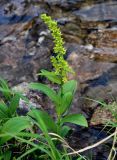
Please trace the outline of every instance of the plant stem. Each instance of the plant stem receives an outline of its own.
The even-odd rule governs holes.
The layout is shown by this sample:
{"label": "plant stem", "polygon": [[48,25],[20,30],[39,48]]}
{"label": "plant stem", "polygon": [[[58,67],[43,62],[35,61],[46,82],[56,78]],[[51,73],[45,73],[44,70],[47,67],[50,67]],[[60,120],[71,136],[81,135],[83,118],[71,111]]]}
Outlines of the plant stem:
{"label": "plant stem", "polygon": [[[59,114],[56,116],[58,117],[57,121],[58,127],[58,131],[57,129],[58,135],[60,133],[61,123],[61,115],[59,110]],[[61,107],[61,103],[63,95],[63,86],[62,75],[61,78],[61,85],[60,83],[61,96],[60,95],[61,99],[60,103],[59,108]],[[62,72],[62,71],[61,70],[61,72]]]}
{"label": "plant stem", "polygon": [[[114,160],[116,155],[116,151],[115,147],[117,135],[117,126],[115,130],[115,135],[114,135],[112,147],[109,155],[108,160]],[[113,154],[114,154],[114,155],[113,156]]]}

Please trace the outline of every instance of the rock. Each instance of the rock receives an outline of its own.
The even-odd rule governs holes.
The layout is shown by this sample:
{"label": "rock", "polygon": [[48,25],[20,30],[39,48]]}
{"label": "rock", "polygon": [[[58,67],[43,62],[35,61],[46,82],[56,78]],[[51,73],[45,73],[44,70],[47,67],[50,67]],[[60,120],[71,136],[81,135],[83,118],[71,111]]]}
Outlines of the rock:
{"label": "rock", "polygon": [[[93,31],[88,35],[87,42],[92,44],[93,45],[98,48],[106,47],[108,48],[112,48],[115,53],[117,46],[117,29],[114,29],[110,28],[112,29],[107,29],[95,31],[93,33]],[[115,48],[115,52],[114,50]]]}
{"label": "rock", "polygon": [[[46,68],[51,66],[50,64],[50,60],[49,60],[51,52],[52,45],[51,40],[46,39],[44,43],[40,46],[36,45],[38,44],[38,41],[34,39],[35,35],[36,34],[37,34],[37,40],[39,37],[38,31],[37,29],[37,33],[34,34],[33,31],[34,29],[35,31],[35,25],[33,30],[33,27],[32,25],[28,26],[29,23],[27,21],[27,24],[18,24],[18,28],[14,24],[12,27],[13,34],[11,37],[12,31],[10,34],[9,32],[9,28],[7,28],[6,33],[2,38],[0,48],[0,54],[1,58],[0,63],[0,76],[1,76],[11,82],[11,80],[13,84],[20,83],[23,81],[31,81],[35,79],[36,77],[36,73],[42,68]],[[32,32],[28,32],[26,37],[25,31],[29,30],[30,28]],[[5,36],[8,34],[9,34],[9,36]],[[26,28],[26,25],[27,25],[28,28]],[[41,59],[42,57],[43,59],[43,60]],[[46,42],[46,47],[45,45]]]}
{"label": "rock", "polygon": [[[70,44],[71,47],[72,45],[72,51],[69,51],[72,53],[69,53],[68,60],[69,64],[71,65],[74,70],[76,74],[76,79],[80,82],[82,83],[88,81],[88,80],[92,80],[99,77],[105,72],[110,71],[108,70],[115,66],[115,64],[107,62],[95,61],[90,58],[89,59],[90,51],[89,54],[85,46],[78,46],[77,43],[73,50],[73,48],[74,44]],[[67,49],[70,50],[70,48]],[[91,52],[93,52],[92,50]]]}
{"label": "rock", "polygon": [[55,5],[54,6],[56,5],[68,10],[69,8],[70,10],[72,6],[72,10],[73,8],[77,8],[82,4],[79,2],[84,2],[84,0],[45,0],[45,2],[46,2],[51,6]]}
{"label": "rock", "polygon": [[24,83],[21,83],[17,85],[12,88],[13,91],[18,92],[25,96],[27,97],[25,98],[29,98],[29,101],[28,102],[21,98],[20,99],[18,108],[17,112],[19,113],[17,114],[24,115],[28,112],[33,108],[35,108],[40,109],[41,107],[41,105],[39,99],[41,99],[41,98],[37,92],[36,96],[34,96],[36,92],[34,93],[31,92],[29,88],[29,84],[26,82],[22,82]]}
{"label": "rock", "polygon": [[78,16],[83,20],[88,21],[110,21],[108,20],[113,21],[117,21],[117,2],[115,1],[110,1],[108,2],[102,3],[90,5],[91,6],[86,5],[88,6],[83,7],[79,10],[74,11],[74,14]]}
{"label": "rock", "polygon": [[105,124],[113,122],[115,122],[113,123],[117,122],[117,120],[115,116],[114,118],[114,113],[116,117],[117,107],[117,106],[116,102],[111,103],[113,102],[110,103],[112,104],[107,104],[107,106],[103,107],[105,106],[101,107],[98,107],[94,112],[90,121],[90,125],[94,125]]}
{"label": "rock", "polygon": [[28,95],[29,91],[29,84],[26,82],[25,82],[18,84],[18,85],[13,87],[12,89],[13,91],[22,93],[24,95]]}
{"label": "rock", "polygon": [[70,23],[65,24],[67,25],[61,26],[62,34],[63,32],[63,38],[66,40],[64,41],[71,43],[69,42],[75,43],[82,44],[82,39],[85,35],[85,33],[83,33],[78,25],[73,23],[74,22]]}
{"label": "rock", "polygon": [[5,43],[11,41],[16,41],[16,37],[12,36],[7,36],[9,37],[5,37],[2,41],[2,43]]}
{"label": "rock", "polygon": [[88,44],[84,47],[89,51],[92,51],[93,49],[93,45],[92,44]]}
{"label": "rock", "polygon": [[117,84],[116,79],[117,73],[116,75],[115,71],[117,67],[116,65],[115,67],[111,68],[107,73],[103,73],[105,74],[101,76],[103,77],[100,77],[94,80],[89,81],[86,90],[84,90],[83,95],[82,93],[81,97],[83,96],[84,98],[79,101],[79,105],[81,105],[84,110],[89,112],[90,110],[93,111],[95,110],[97,105],[101,103],[99,102],[107,102],[107,104],[109,103],[117,100],[116,98],[117,94],[117,89],[116,91]]}
{"label": "rock", "polygon": [[116,49],[112,48],[103,47],[101,48],[96,48],[94,49],[92,55],[91,53],[90,58],[96,60],[94,61],[107,62],[111,62],[116,63],[117,61],[117,53]]}
{"label": "rock", "polygon": [[[98,104],[98,101],[107,100],[107,98],[110,102],[112,99],[112,94],[115,98],[117,96],[117,92],[115,88],[116,88],[116,78],[117,74],[115,70],[116,70],[117,65],[111,62],[112,61],[108,62],[110,58],[106,61],[104,61],[104,62],[100,60],[98,61],[94,60],[94,57],[91,61],[90,55],[91,57],[92,53],[96,56],[95,50],[97,49],[93,48],[90,52],[90,50],[88,51],[86,46],[69,43],[66,46],[68,54],[68,58],[67,59],[69,63],[74,70],[76,74],[73,76],[74,75],[69,75],[69,78],[72,79],[76,79],[78,82],[78,90],[76,94],[76,97],[73,103],[74,104],[73,108],[73,112],[80,112],[85,111],[86,114],[87,112],[86,118],[88,115],[88,119],[91,116],[92,110],[93,112]],[[105,54],[103,53],[101,54],[104,54],[104,57],[106,57]],[[110,52],[109,57],[111,54]]]}
{"label": "rock", "polygon": [[[25,81],[32,81],[37,80],[37,78],[36,73],[42,68],[49,68],[51,67],[50,62],[50,57],[53,45],[52,40],[46,39],[43,38],[41,34],[47,30],[47,28],[37,16],[42,12],[43,8],[43,4],[41,3],[40,2],[38,6],[36,1],[32,6],[32,1],[30,2],[23,0],[14,1],[10,0],[12,1],[6,2],[4,3],[0,2],[0,9],[1,7],[0,14],[0,47],[0,76],[1,76],[7,80],[14,85]],[[38,42],[40,43],[38,46]],[[43,56],[43,61],[42,59]]]}
{"label": "rock", "polygon": [[[36,78],[35,76],[36,74],[39,70],[48,66],[49,68],[50,64],[49,59],[50,53],[49,49],[46,47],[44,47],[34,48],[33,55],[32,52],[26,52],[29,54],[25,55],[26,51],[25,47],[20,48],[19,44],[17,49],[17,43],[12,43],[14,44],[8,43],[10,44],[5,44],[0,47],[0,53],[3,61],[1,61],[0,66],[0,76],[4,77],[4,78],[13,83],[18,83],[24,81],[31,81],[35,79]],[[43,56],[43,62],[41,59]]]}

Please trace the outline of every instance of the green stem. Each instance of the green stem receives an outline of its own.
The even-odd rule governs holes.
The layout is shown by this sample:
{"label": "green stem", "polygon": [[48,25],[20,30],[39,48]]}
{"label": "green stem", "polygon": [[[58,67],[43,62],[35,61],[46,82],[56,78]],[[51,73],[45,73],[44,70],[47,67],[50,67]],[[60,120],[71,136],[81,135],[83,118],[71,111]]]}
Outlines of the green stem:
{"label": "green stem", "polygon": [[[61,124],[61,117],[62,119],[60,112],[57,116],[58,118],[57,122],[58,126],[57,132],[59,133],[57,134],[60,134]],[[63,96],[63,86],[62,75],[61,78],[61,82],[60,86],[61,94],[61,100]],[[61,102],[59,107],[60,109],[61,106]]]}

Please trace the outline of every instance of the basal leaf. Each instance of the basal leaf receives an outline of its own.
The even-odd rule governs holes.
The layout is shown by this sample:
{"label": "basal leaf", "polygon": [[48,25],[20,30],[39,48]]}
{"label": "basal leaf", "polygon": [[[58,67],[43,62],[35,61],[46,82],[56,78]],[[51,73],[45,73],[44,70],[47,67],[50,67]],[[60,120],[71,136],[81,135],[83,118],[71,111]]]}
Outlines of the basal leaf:
{"label": "basal leaf", "polygon": [[[1,128],[0,133],[1,134],[11,134],[16,135],[21,131],[25,129],[30,127],[30,123],[28,118],[26,117],[15,117],[10,119],[5,123],[4,124]],[[5,143],[12,138],[14,138],[12,136],[8,135],[9,136],[2,137],[0,140],[0,144],[4,144]]]}

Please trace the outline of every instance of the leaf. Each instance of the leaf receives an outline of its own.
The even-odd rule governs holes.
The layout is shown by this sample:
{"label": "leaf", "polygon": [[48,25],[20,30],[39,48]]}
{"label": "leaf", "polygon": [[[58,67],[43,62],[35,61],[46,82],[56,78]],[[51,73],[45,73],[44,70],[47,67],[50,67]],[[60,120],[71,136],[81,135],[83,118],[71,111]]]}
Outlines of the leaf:
{"label": "leaf", "polygon": [[34,147],[30,149],[25,151],[25,153],[21,155],[21,156],[17,158],[17,160],[21,160],[29,154],[31,154],[33,152],[34,154],[35,150],[39,149],[35,147]]}
{"label": "leaf", "polygon": [[63,84],[62,89],[63,90],[60,89],[58,93],[59,97],[61,95],[61,91],[63,95],[68,92],[71,92],[74,97],[74,94],[77,88],[77,81],[73,80],[69,80],[71,81],[67,81],[67,82]]}
{"label": "leaf", "polygon": [[65,126],[62,127],[61,132],[61,136],[64,137],[68,134],[71,129],[71,128],[65,125]]}
{"label": "leaf", "polygon": [[[47,120],[45,123],[45,118],[44,120],[42,115],[42,119],[40,116],[42,114],[43,115],[43,113],[39,114],[41,113],[37,111],[39,110],[34,109],[33,111],[32,109],[32,116],[37,120],[38,124],[38,125],[45,136],[46,140],[51,151],[51,157],[54,157],[51,159],[55,160],[53,159],[61,159],[59,157],[59,153],[55,146],[55,145],[52,140],[49,134],[48,135],[48,131],[47,128],[48,130],[47,126],[48,127],[46,123],[47,123]],[[49,123],[48,123],[49,125],[51,124]]]}
{"label": "leaf", "polygon": [[4,119],[9,118],[8,113],[8,107],[4,104],[6,103],[0,103],[0,120]]}
{"label": "leaf", "polygon": [[12,152],[10,151],[8,151],[4,153],[4,158],[2,159],[6,160],[10,160],[11,158],[11,156]]}
{"label": "leaf", "polygon": [[60,121],[63,123],[67,122],[75,124],[82,126],[88,127],[86,126],[88,126],[86,118],[81,114],[73,114],[66,116]]}
{"label": "leaf", "polygon": [[67,92],[72,92],[72,94],[74,94],[76,90],[77,86],[77,81],[73,80],[69,80],[71,81],[66,81],[68,82],[64,83],[62,87],[63,87],[63,94]]}
{"label": "leaf", "polygon": [[40,71],[42,72],[37,75],[40,75],[45,76],[47,78],[51,81],[58,84],[61,84],[61,80],[60,79],[54,72],[50,72],[46,70],[45,71],[44,69]]}
{"label": "leaf", "polygon": [[72,92],[66,92],[63,96],[61,100],[61,107],[60,105],[59,110],[60,114],[64,114],[62,113],[66,112],[70,105],[72,101],[73,97]]}
{"label": "leaf", "polygon": [[7,83],[4,79],[0,78],[0,90],[5,97],[6,99],[10,99],[11,97],[11,91]]}
{"label": "leaf", "polygon": [[58,101],[57,97],[58,97],[56,93],[53,89],[50,88],[46,85],[39,83],[30,83],[29,86],[29,88],[41,91],[42,92],[48,96],[53,102],[58,103]]}
{"label": "leaf", "polygon": [[58,94],[59,100],[59,104],[57,108],[57,113],[62,114],[66,112],[67,110],[68,109],[69,109],[71,103],[74,96],[75,91],[77,86],[77,81],[73,80],[69,80],[71,81],[67,81],[67,82],[63,84],[62,89],[59,90]]}
{"label": "leaf", "polygon": [[76,160],[83,160],[85,158],[82,157],[80,157]]}
{"label": "leaf", "polygon": [[[5,123],[4,124],[1,128],[0,134],[7,134],[5,133],[9,134],[7,133],[11,134],[16,135],[21,131],[25,129],[30,127],[30,123],[28,118],[26,117],[16,117],[12,118]],[[5,143],[12,138],[14,138],[12,136],[8,135],[9,136],[5,136],[0,139],[0,144],[4,144]]]}
{"label": "leaf", "polygon": [[42,119],[45,124],[46,128],[50,131],[55,132],[57,132],[57,127],[54,121],[50,116],[49,114],[48,116],[48,113],[44,111],[34,109],[27,114],[32,117],[38,121],[40,127],[40,124],[38,118],[38,117]]}
{"label": "leaf", "polygon": [[19,104],[20,96],[16,94],[12,99],[8,108],[8,112],[10,115],[11,116],[15,113],[17,108]]}

